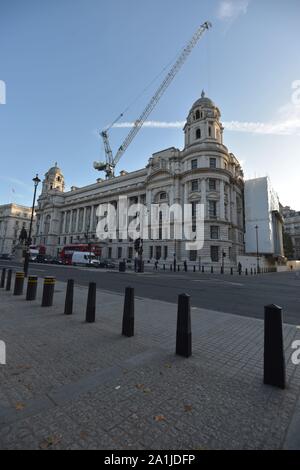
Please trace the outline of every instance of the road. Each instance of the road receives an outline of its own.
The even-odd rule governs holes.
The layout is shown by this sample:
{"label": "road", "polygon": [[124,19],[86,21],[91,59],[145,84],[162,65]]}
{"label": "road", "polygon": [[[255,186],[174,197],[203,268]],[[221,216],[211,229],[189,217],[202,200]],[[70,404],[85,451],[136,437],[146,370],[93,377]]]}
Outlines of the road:
{"label": "road", "polygon": [[[247,276],[211,274],[207,274],[188,272],[175,273],[168,271],[151,271],[141,274],[137,274],[131,271],[124,273],[99,269],[38,264],[31,264],[29,274],[35,274],[42,278],[47,275],[54,276],[62,282],[72,278],[77,284],[85,285],[93,281],[97,283],[97,287],[106,290],[116,292],[124,292],[125,287],[130,286],[135,288],[135,295],[144,298],[161,300],[169,302],[176,303],[178,294],[185,293],[190,294],[192,306],[257,318],[263,318],[264,310],[264,305],[273,303],[283,307],[284,322],[289,324],[300,325],[300,273],[283,273],[273,273],[256,276]],[[0,260],[0,267],[12,267],[17,268],[18,264],[13,262]]]}

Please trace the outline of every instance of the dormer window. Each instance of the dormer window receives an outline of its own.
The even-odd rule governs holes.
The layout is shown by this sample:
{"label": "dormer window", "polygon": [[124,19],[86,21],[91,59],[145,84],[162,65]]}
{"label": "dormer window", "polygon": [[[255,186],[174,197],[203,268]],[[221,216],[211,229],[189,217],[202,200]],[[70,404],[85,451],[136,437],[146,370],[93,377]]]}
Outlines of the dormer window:
{"label": "dormer window", "polygon": [[196,131],[196,139],[201,139],[201,131],[202,130],[198,129]]}
{"label": "dormer window", "polygon": [[196,119],[196,120],[200,119],[200,114],[199,110],[197,110],[195,115]]}

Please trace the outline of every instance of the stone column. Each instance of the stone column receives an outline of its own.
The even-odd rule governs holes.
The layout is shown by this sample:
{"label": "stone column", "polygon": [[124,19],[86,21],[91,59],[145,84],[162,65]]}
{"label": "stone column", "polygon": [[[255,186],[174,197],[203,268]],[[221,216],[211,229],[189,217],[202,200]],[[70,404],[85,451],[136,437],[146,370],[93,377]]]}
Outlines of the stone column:
{"label": "stone column", "polygon": [[73,235],[71,234],[73,234],[72,232],[73,216],[73,212],[74,212],[71,208],[70,213],[69,228],[69,234]]}
{"label": "stone column", "polygon": [[204,204],[205,208],[204,210],[205,218],[207,218],[207,209],[206,192],[206,187],[207,183],[206,182],[206,178],[203,178],[201,181],[201,204]]}
{"label": "stone column", "polygon": [[78,233],[79,219],[79,209],[76,209],[76,222],[75,229],[75,233]]}
{"label": "stone column", "polygon": [[85,228],[86,216],[86,212],[87,208],[85,207],[84,206],[83,219],[83,224],[82,231],[85,232]]}
{"label": "stone column", "polygon": [[228,218],[228,222],[231,222],[232,221],[231,210],[231,188],[229,185],[228,192],[228,204],[227,208]]}
{"label": "stone column", "polygon": [[63,224],[62,233],[65,234],[66,232],[66,212],[64,212],[63,215]]}
{"label": "stone column", "polygon": [[220,215],[220,219],[223,220],[225,219],[225,208],[224,203],[225,205],[224,188],[224,181],[222,180],[220,180]]}
{"label": "stone column", "polygon": [[93,227],[94,211],[94,205],[92,205],[91,208],[90,218],[90,222],[89,231],[92,232],[93,232],[94,228]]}

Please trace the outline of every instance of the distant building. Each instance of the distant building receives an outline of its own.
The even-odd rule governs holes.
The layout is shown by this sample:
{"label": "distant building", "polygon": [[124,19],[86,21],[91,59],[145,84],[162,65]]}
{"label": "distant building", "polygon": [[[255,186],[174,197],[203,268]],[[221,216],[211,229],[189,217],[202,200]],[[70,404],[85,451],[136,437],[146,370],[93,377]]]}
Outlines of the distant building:
{"label": "distant building", "polygon": [[[25,228],[28,235],[29,231],[31,212],[31,208],[29,207],[11,203],[12,204],[0,205],[0,254],[12,254],[15,246],[19,240],[20,233],[23,227]],[[32,233],[35,231],[34,225]]]}
{"label": "distant building", "polygon": [[[197,251],[186,251],[184,240],[168,240],[161,236],[155,240],[144,240],[144,260],[152,262],[156,260],[170,264],[175,260],[217,266],[223,263],[228,266],[236,265],[237,257],[244,252],[243,173],[237,158],[231,153],[223,143],[223,131],[220,110],[203,92],[201,98],[195,102],[189,112],[184,129],[185,143],[182,150],[173,147],[153,154],[145,168],[129,173],[122,171],[119,176],[108,180],[97,179],[95,183],[79,188],[72,186],[71,191],[64,192],[64,176],[56,164],[46,173],[42,193],[38,199],[36,239],[38,244],[45,246],[49,254],[56,255],[66,244],[97,242],[96,233],[97,218],[96,211],[99,204],[109,202],[117,206],[119,196],[127,196],[129,204],[144,203],[148,209],[152,203],[185,204],[191,203],[194,213],[197,203],[205,204],[205,238],[204,249]],[[101,243],[103,257],[111,259],[133,258],[135,254],[133,240],[115,239]]]}
{"label": "distant building", "polygon": [[264,256],[271,262],[282,261],[284,257],[283,242],[283,219],[280,210],[280,204],[279,199],[272,187],[268,177],[263,177],[245,181],[245,191],[244,195],[245,207],[245,248],[246,254],[256,256],[258,251],[260,256]]}
{"label": "distant building", "polygon": [[287,206],[282,209],[282,213],[284,218],[284,229],[287,234],[290,235],[293,244],[294,252],[294,259],[300,260],[300,211],[296,211],[291,209],[291,208]]}

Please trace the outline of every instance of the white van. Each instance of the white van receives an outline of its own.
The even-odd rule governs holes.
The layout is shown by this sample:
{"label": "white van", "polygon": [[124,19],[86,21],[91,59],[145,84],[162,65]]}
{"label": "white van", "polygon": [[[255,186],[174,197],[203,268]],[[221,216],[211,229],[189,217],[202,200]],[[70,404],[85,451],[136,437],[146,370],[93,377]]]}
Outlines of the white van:
{"label": "white van", "polygon": [[98,259],[96,258],[95,254],[86,252],[74,252],[72,256],[72,265],[76,266],[77,265],[89,266],[98,267],[100,263]]}

